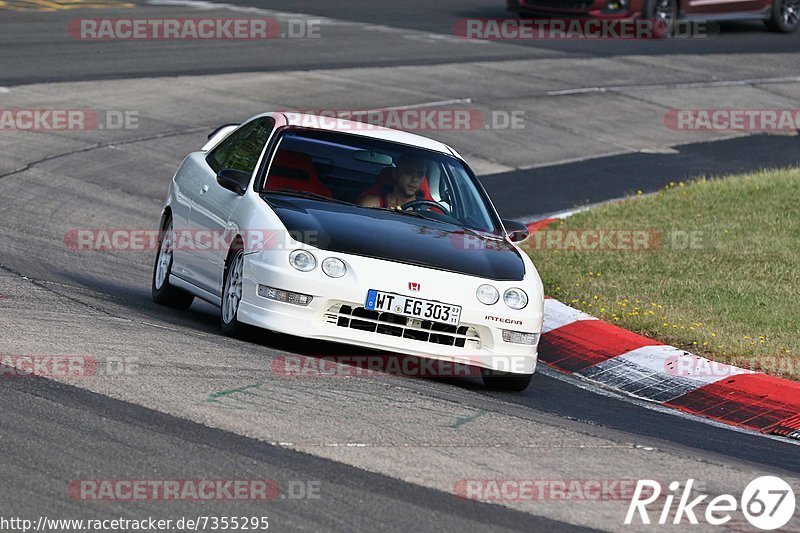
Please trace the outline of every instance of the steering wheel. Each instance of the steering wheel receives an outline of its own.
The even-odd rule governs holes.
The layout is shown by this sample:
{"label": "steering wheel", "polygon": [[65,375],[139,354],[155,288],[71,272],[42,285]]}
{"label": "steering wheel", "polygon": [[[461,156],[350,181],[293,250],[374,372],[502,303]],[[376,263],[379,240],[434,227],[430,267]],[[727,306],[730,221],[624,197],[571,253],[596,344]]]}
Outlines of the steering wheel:
{"label": "steering wheel", "polygon": [[404,210],[409,209],[415,209],[419,207],[426,207],[427,210],[436,209],[440,210],[444,215],[452,216],[452,215],[449,209],[440,203],[433,200],[421,199],[413,200],[402,205],[400,208]]}

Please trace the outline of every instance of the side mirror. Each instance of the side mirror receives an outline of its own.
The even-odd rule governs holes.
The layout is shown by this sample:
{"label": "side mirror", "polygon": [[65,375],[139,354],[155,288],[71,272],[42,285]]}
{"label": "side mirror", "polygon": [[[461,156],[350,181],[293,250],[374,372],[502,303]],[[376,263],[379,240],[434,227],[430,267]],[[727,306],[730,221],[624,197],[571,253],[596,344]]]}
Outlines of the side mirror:
{"label": "side mirror", "polygon": [[503,219],[502,222],[507,232],[509,239],[513,242],[520,242],[529,237],[530,233],[526,225],[514,220]]}
{"label": "side mirror", "polygon": [[217,175],[217,181],[221,187],[243,196],[250,181],[251,175],[250,173],[234,169],[221,169]]}

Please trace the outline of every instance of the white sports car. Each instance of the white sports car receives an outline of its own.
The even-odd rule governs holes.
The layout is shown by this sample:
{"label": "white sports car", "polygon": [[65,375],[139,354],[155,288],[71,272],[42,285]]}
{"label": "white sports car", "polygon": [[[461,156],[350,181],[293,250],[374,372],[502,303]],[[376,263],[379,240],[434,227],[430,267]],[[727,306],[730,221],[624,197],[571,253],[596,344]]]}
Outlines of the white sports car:
{"label": "white sports car", "polygon": [[528,237],[527,228],[518,222],[501,220],[481,184],[461,157],[448,145],[414,134],[338,119],[290,113],[265,113],[242,124],[225,125],[212,132],[206,145],[186,158],[173,178],[160,222],[160,241],[153,274],[152,293],[156,303],[187,309],[196,296],[219,307],[223,332],[234,335],[246,324],[287,334],[478,366],[487,386],[516,390],[526,389],[534,372],[543,318],[543,290],[541,280],[529,257],[514,244]]}

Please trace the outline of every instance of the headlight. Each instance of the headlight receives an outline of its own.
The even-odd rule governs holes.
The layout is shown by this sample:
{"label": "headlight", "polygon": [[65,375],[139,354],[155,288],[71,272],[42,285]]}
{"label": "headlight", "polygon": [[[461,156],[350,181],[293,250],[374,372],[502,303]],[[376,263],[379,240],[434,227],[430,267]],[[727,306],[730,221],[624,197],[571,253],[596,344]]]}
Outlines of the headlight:
{"label": "headlight", "polygon": [[528,302],[527,294],[522,290],[518,288],[512,288],[505,291],[504,296],[504,301],[506,305],[513,309],[519,310],[524,308]]}
{"label": "headlight", "polygon": [[304,250],[296,250],[290,253],[289,260],[290,264],[299,271],[306,272],[312,271],[316,266],[316,259],[311,253]]}
{"label": "headlight", "polygon": [[322,269],[324,273],[333,278],[339,278],[345,275],[346,271],[346,267],[343,261],[337,258],[330,257],[326,259],[322,262]]}
{"label": "headlight", "polygon": [[490,285],[484,284],[479,287],[476,292],[476,296],[479,301],[484,304],[488,305],[492,305],[496,303],[499,299],[499,294],[498,290],[494,287]]}
{"label": "headlight", "polygon": [[618,12],[626,10],[628,6],[628,0],[608,0],[603,8],[603,12],[608,13]]}

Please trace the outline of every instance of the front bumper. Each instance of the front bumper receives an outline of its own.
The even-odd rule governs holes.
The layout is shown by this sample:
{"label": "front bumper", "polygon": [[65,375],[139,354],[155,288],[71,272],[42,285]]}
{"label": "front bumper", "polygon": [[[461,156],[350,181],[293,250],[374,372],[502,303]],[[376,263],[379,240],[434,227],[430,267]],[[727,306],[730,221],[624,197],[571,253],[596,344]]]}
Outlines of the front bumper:
{"label": "front bumper", "polygon": [[[503,342],[502,329],[540,334],[544,299],[533,283],[517,282],[490,282],[503,289],[513,285],[523,287],[529,295],[529,304],[521,312],[505,308],[502,302],[489,307],[482,304],[473,296],[477,287],[488,280],[457,274],[381,260],[313,250],[319,263],[327,256],[335,256],[346,262],[348,271],[344,278],[334,279],[325,275],[318,266],[313,272],[298,272],[274,254],[250,254],[246,256],[244,268],[243,293],[238,315],[241,322],[278,332],[306,338],[356,345],[385,352],[398,353],[449,361],[495,370],[519,373],[534,373],[537,361],[537,345]],[[400,320],[390,323],[363,308],[368,289],[378,289],[462,306],[461,322],[458,328]],[[268,299],[258,295],[258,284],[313,296],[307,307]],[[410,292],[407,283],[412,280],[421,284],[420,292]],[[488,322],[487,315],[514,322],[510,324]]]}
{"label": "front bumper", "polygon": [[[510,11],[526,15],[538,15],[551,16],[560,15],[566,17],[587,17],[605,19],[628,19],[637,18],[641,15],[642,0],[628,0],[627,3],[622,3],[618,0],[507,0],[507,6]],[[620,5],[620,8],[612,9],[616,5]]]}

